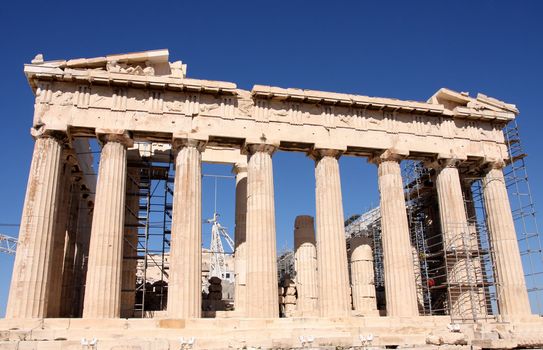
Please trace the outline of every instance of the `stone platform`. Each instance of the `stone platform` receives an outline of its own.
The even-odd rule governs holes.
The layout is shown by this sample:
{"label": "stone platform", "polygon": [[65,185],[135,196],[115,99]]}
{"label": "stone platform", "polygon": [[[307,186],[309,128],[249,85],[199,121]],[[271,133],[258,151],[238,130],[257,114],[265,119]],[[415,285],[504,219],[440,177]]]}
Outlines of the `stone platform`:
{"label": "stone platform", "polygon": [[[510,348],[541,347],[543,343],[543,321],[536,317],[513,323],[499,323],[492,321],[461,325],[459,331],[449,330],[450,317],[435,317],[408,318],[386,317],[307,318],[261,319],[242,318],[190,319],[63,319],[0,320],[0,350],[63,350],[68,349],[101,350],[112,349],[149,350],[192,349],[230,349],[253,348],[269,349],[312,348],[356,348],[364,346],[378,348],[431,348],[455,346],[469,348]],[[362,340],[370,335],[374,337],[371,343],[362,344]],[[84,338],[90,343],[96,338],[96,345],[81,345]]]}

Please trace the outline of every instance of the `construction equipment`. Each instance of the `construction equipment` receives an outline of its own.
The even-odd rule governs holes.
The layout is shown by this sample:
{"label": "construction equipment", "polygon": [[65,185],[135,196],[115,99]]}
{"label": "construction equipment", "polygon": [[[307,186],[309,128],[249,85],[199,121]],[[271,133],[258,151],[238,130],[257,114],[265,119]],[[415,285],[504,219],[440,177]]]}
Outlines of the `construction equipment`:
{"label": "construction equipment", "polygon": [[223,280],[226,276],[225,253],[222,238],[226,241],[232,253],[234,250],[234,242],[228,234],[225,227],[220,224],[218,220],[219,214],[214,212],[212,219],[205,220],[206,222],[212,224],[212,233],[210,245],[211,256],[210,269],[210,277],[217,277]]}
{"label": "construction equipment", "polygon": [[217,212],[217,191],[218,187],[217,180],[221,178],[233,179],[233,176],[222,175],[204,174],[203,177],[212,177],[214,180],[214,211],[213,218],[207,220],[204,222],[212,224],[210,247],[211,256],[209,277],[217,277],[223,280],[226,276],[225,252],[222,240],[224,238],[230,249],[230,254],[234,252],[234,242],[227,232],[226,227],[222,226],[218,221],[219,215]]}
{"label": "construction equipment", "polygon": [[15,255],[16,252],[17,240],[16,238],[2,234],[0,234],[0,252],[2,253],[6,253],[11,255]]}

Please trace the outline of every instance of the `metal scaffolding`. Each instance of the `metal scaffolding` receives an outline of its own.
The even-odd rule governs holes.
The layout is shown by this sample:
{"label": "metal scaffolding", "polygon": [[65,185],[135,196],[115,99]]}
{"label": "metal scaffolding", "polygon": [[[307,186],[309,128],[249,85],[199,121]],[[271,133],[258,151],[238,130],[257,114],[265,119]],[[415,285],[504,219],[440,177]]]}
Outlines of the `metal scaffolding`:
{"label": "metal scaffolding", "polygon": [[287,248],[284,248],[279,254],[277,258],[277,266],[278,280],[280,284],[286,279],[294,279],[296,275],[295,268],[294,259],[295,261],[295,255],[294,251]]}
{"label": "metal scaffolding", "polygon": [[480,178],[470,178],[471,186],[464,190],[464,203],[468,219],[466,223],[447,223],[448,232],[444,232],[441,226],[433,171],[427,168],[419,161],[408,160],[403,162],[402,169],[405,187],[407,209],[412,245],[420,313],[426,315],[450,315],[454,321],[471,321],[480,319],[493,318],[496,313],[496,298],[494,284],[494,266],[487,231],[485,213],[474,208],[483,208],[483,199],[479,191],[474,191],[480,183]]}
{"label": "metal scaffolding", "polygon": [[[137,143],[137,155],[128,165],[138,169],[138,177],[128,179],[135,182],[138,189],[137,193],[128,193],[129,196],[137,196],[139,204],[138,213],[129,213],[137,217],[138,243],[136,248],[137,254],[137,268],[135,281],[136,289],[136,301],[134,307],[134,317],[152,317],[153,312],[166,310],[168,287],[169,258],[171,234],[174,185],[174,170],[173,157],[171,149],[161,144],[151,143]],[[216,276],[227,282],[232,282],[234,273],[227,268],[225,259],[233,254],[234,243],[223,226],[218,222],[217,203],[217,178],[235,179],[235,176],[217,175],[205,175],[201,176],[214,178],[215,184],[215,210],[213,218],[204,222],[212,224],[212,236],[210,249],[203,249],[203,261],[209,260],[210,264],[202,263],[202,291],[207,292],[208,277]],[[231,251],[225,251],[222,240],[226,242]]]}
{"label": "metal scaffolding", "polygon": [[543,314],[543,258],[542,241],[538,225],[536,211],[528,176],[526,160],[527,155],[524,150],[522,144],[517,121],[513,120],[504,128],[505,141],[508,147],[509,160],[504,171],[504,175],[510,198],[510,202],[518,240],[531,306],[534,313]]}
{"label": "metal scaffolding", "polygon": [[350,244],[351,238],[361,236],[371,238],[374,263],[373,262],[374,271],[374,284],[376,289],[377,309],[384,309],[385,307],[383,251],[381,240],[381,215],[379,207],[375,207],[360,215],[356,215],[352,216],[345,221],[345,234],[348,256],[350,256]]}
{"label": "metal scaffolding", "polygon": [[[140,151],[142,161],[134,165],[139,168],[139,179],[135,180],[139,189],[138,193],[132,195],[138,196],[139,204],[137,216],[138,244],[136,248],[138,261],[136,276],[136,302],[134,306],[134,316],[146,317],[146,311],[160,311],[166,309],[167,295],[168,267],[169,269],[168,259],[170,244],[173,198],[173,158],[169,150],[159,158],[154,157],[155,151],[152,144],[145,144]],[[152,271],[154,276],[149,276]]]}
{"label": "metal scaffolding", "polygon": [[405,161],[402,165],[403,179],[405,183],[406,203],[413,255],[415,278],[417,286],[417,294],[419,306],[419,312],[424,315],[437,314],[436,309],[442,308],[443,291],[435,286],[436,279],[440,278],[442,263],[435,254],[440,251],[441,240],[435,235],[435,222],[429,219],[430,215],[429,210],[438,203],[433,202],[429,172],[421,162]]}

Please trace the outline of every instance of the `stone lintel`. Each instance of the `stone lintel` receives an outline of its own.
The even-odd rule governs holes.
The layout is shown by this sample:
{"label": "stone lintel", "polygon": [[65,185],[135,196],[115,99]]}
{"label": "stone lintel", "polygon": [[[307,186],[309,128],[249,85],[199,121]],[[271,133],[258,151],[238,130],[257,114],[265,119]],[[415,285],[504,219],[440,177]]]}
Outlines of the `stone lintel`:
{"label": "stone lintel", "polygon": [[205,150],[202,154],[202,162],[232,165],[238,163],[242,164],[247,162],[247,156],[241,153],[240,147],[220,147],[207,143]]}
{"label": "stone lintel", "polygon": [[378,165],[379,164],[386,161],[394,161],[399,162],[409,156],[409,150],[390,148],[374,154],[372,157],[368,158],[368,162]]}

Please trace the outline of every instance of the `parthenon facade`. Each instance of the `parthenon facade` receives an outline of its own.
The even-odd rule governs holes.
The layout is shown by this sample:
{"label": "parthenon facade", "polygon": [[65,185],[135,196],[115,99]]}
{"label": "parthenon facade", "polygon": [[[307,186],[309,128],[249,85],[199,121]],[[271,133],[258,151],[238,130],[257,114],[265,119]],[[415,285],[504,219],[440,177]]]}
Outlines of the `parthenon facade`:
{"label": "parthenon facade", "polygon": [[[453,242],[468,224],[463,200],[465,185],[474,176],[483,177],[485,207],[494,255],[499,319],[515,323],[533,321],[515,230],[502,170],[508,157],[502,128],[519,113],[515,106],[481,94],[474,97],[443,88],[423,102],[257,85],[249,91],[238,89],[234,83],[186,78],[186,66],[180,62],[170,63],[167,49],[84,59],[45,61],[40,54],[23,70],[35,95],[35,109],[31,132],[35,141],[5,321],[54,318],[113,319],[132,317],[136,265],[135,248],[138,202],[129,194],[137,192],[142,148],[137,145],[158,144],[173,151],[175,166],[166,320],[192,320],[202,318],[201,265],[202,227],[202,162],[231,163],[236,177],[235,280],[235,307],[230,319],[279,318],[279,311],[273,173],[273,155],[276,150],[307,153],[315,162],[316,218],[301,217],[296,221],[297,259],[296,265],[307,284],[298,293],[301,316],[319,319],[420,319],[417,290],[400,163],[404,160],[420,160],[435,172],[443,241]],[[338,158],[349,155],[374,164],[378,171],[386,306],[380,317],[374,301],[375,290],[367,292],[373,270],[371,247],[362,239],[348,253],[345,242],[344,218]],[[93,166],[87,141],[95,137],[101,145],[97,179],[89,175]],[[463,259],[456,260],[459,278],[481,278],[476,272],[462,271]],[[452,302],[451,311],[481,307],[463,304],[462,295]],[[473,244],[460,239],[455,246]]]}

